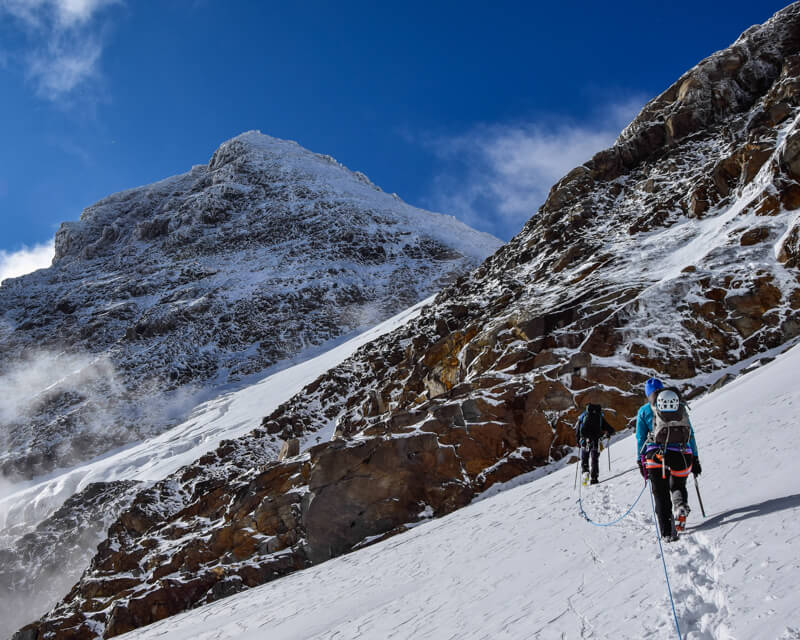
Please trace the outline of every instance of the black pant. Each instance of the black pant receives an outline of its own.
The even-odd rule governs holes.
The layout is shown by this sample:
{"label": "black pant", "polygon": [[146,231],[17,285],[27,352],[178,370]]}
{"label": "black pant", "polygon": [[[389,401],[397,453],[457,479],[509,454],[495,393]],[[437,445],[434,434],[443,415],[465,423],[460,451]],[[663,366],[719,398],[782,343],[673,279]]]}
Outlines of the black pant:
{"label": "black pant", "polygon": [[[582,442],[582,461],[581,459],[582,472],[590,472],[590,475],[593,480],[597,480],[599,475],[599,439],[587,439]],[[590,470],[590,456],[591,458],[591,473]]]}
{"label": "black pant", "polygon": [[[691,465],[692,459],[691,454],[683,454],[679,452],[667,451],[666,456],[666,477],[662,478],[662,467],[648,469],[648,475],[650,480],[660,532],[663,537],[672,535],[674,526],[673,519],[673,507],[677,509],[682,506],[688,509],[688,493],[686,487],[687,477],[678,477],[671,474],[669,470],[678,471],[685,470]],[[647,458],[654,460],[656,451]]]}

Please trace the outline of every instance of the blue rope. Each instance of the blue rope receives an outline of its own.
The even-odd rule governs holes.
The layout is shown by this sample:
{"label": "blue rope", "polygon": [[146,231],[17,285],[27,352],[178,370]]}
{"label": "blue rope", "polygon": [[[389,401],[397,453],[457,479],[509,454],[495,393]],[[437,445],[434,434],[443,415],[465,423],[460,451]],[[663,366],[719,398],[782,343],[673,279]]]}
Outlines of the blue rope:
{"label": "blue rope", "polygon": [[[653,496],[651,491],[650,495],[655,525],[657,529],[659,546],[663,567],[674,620],[678,636],[678,640],[682,640],[683,637],[681,633],[678,620],[666,565],[660,533],[658,531],[658,521],[655,509],[655,505]],[[619,522],[627,516],[638,502],[648,485],[648,481],[646,479],[642,489],[634,502],[625,513],[613,521],[606,523],[598,523],[591,520],[583,508],[581,493],[579,487],[579,496],[577,501],[579,506],[580,512],[586,521],[595,526],[604,527],[613,525]]]}
{"label": "blue rope", "polygon": [[657,539],[659,544],[660,552],[665,575],[666,582],[676,628],[679,640],[683,637],[681,633],[676,612],[667,569],[664,555],[663,546],[661,540],[660,532],[658,532],[658,521],[655,509],[655,505],[653,496],[651,491],[651,504],[652,504],[654,520],[658,535]]}
{"label": "blue rope", "polygon": [[643,494],[647,485],[646,481],[639,495],[630,507],[618,518],[610,522],[604,523],[598,523],[592,520],[587,514],[583,508],[582,503],[582,498],[580,495],[580,488],[579,491],[579,497],[577,501],[578,503],[580,512],[584,519],[592,525],[602,527],[611,526],[619,522],[627,516],[633,509]]}

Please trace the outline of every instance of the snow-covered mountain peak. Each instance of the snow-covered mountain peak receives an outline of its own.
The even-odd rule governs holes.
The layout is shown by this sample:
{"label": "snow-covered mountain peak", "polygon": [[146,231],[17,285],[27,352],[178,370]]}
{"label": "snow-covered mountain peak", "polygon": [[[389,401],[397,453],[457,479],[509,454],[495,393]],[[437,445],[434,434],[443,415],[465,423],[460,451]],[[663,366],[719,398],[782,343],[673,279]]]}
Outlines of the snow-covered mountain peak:
{"label": "snow-covered mountain peak", "polygon": [[243,235],[261,219],[276,227],[269,241],[274,244],[293,238],[298,240],[312,228],[322,231],[331,226],[341,229],[344,236],[349,226],[363,233],[372,233],[388,225],[411,237],[421,233],[448,246],[454,242],[470,258],[480,260],[500,244],[491,235],[476,232],[451,216],[444,216],[409,206],[396,196],[385,193],[360,172],[350,170],[331,157],[309,151],[298,144],[250,131],[222,143],[206,165],[196,165],[189,172],[109,196],[84,210],[79,221],[64,223],[56,234],[55,262],[84,261],[116,255],[121,260],[132,260],[155,249],[167,254],[184,253],[188,247],[225,241],[227,246],[244,240]]}
{"label": "snow-covered mountain peak", "polygon": [[[502,244],[496,238],[473,230],[453,218],[411,207],[329,157],[256,132],[248,132],[222,144],[209,163],[149,185],[113,194],[86,208],[79,220],[64,223],[56,236],[56,254],[52,267],[3,282],[0,291],[0,493],[17,495],[12,517],[0,512],[0,547],[19,545],[16,552],[0,550],[0,617],[8,626],[19,612],[11,592],[38,608],[49,598],[50,571],[61,565],[66,580],[73,579],[110,521],[134,495],[128,479],[117,482],[118,469],[88,486],[74,481],[85,474],[73,466],[135,442],[162,437],[142,449],[168,442],[168,451],[204,451],[217,445],[209,434],[184,437],[185,431],[169,432],[197,405],[313,356],[407,308],[469,272]],[[82,515],[50,526],[46,519],[74,491],[68,503]],[[258,426],[261,415],[256,412],[228,427],[241,434]],[[274,459],[279,447],[273,437],[258,457]],[[132,446],[133,461],[122,465],[138,469],[144,457]],[[22,496],[15,482],[32,481],[33,491]],[[55,484],[48,488],[32,479],[44,476]],[[62,531],[81,531],[79,542]],[[50,558],[33,568],[31,558]],[[50,552],[30,551],[40,544]]]}
{"label": "snow-covered mountain peak", "polygon": [[[368,327],[417,302],[468,271],[502,244],[494,237],[475,231],[453,218],[415,208],[375,187],[363,176],[297,144],[250,131],[222,144],[209,162],[180,175],[108,196],[85,210],[79,221],[64,223],[56,235],[56,254],[52,268],[7,281],[0,291],[0,348],[5,354],[0,376],[14,369],[35,343],[40,350],[59,354],[79,351],[106,357],[120,377],[113,393],[104,388],[90,403],[86,391],[56,403],[55,409],[37,417],[42,405],[24,420],[26,427],[9,428],[8,453],[0,455],[0,468],[31,475],[165,428],[173,409],[144,417],[134,398],[145,389],[163,398],[164,407],[182,407],[224,385],[260,371],[346,333]],[[86,424],[119,423],[112,438],[86,434]],[[72,447],[70,433],[88,435],[89,446]],[[83,411],[100,403],[100,417],[88,418]],[[59,413],[69,405],[68,419]]]}
{"label": "snow-covered mountain peak", "polygon": [[353,178],[377,191],[382,191],[378,186],[373,184],[362,172],[351,171],[330,155],[316,153],[304,148],[295,141],[276,138],[256,130],[243,133],[221,144],[210,160],[208,167],[212,171],[232,162],[249,162],[267,164],[277,164],[285,174],[295,173],[295,178],[304,178],[319,182],[321,178],[329,187],[342,179],[347,180]]}

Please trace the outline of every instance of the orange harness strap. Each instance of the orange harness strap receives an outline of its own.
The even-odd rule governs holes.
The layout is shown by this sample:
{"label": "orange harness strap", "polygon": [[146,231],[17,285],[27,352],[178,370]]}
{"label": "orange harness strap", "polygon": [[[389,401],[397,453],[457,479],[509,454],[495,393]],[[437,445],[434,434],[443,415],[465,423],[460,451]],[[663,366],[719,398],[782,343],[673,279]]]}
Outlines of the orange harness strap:
{"label": "orange harness strap", "polygon": [[[665,467],[670,470],[670,474],[676,477],[687,477],[691,473],[692,465],[690,464],[688,468],[676,471],[672,470],[669,466]],[[658,469],[662,468],[662,462],[658,460],[647,458],[644,465],[646,469]],[[655,458],[663,459],[661,454],[656,454]]]}

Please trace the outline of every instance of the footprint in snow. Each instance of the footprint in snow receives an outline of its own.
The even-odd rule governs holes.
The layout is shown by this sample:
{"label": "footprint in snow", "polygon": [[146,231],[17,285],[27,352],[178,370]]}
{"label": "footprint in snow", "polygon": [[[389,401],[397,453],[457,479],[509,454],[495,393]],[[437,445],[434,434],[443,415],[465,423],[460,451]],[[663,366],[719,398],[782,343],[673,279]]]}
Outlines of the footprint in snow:
{"label": "footprint in snow", "polygon": [[726,593],[720,583],[716,563],[717,551],[706,536],[700,533],[685,535],[677,543],[669,545],[667,552],[667,562],[677,614],[681,630],[686,640],[714,640],[725,636],[724,620],[728,617]]}

